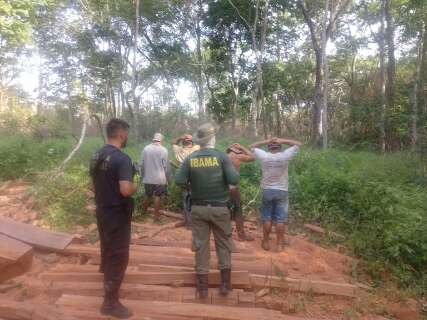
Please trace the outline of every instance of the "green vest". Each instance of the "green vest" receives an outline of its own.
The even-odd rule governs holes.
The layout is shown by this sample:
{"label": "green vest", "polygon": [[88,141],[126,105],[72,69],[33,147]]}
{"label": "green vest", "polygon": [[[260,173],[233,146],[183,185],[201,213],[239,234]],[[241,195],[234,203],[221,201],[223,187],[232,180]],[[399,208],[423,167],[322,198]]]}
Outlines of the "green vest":
{"label": "green vest", "polygon": [[176,185],[184,186],[190,183],[193,201],[211,201],[226,202],[229,198],[229,186],[239,184],[239,176],[227,155],[215,149],[203,149],[193,153],[184,160],[175,178]]}

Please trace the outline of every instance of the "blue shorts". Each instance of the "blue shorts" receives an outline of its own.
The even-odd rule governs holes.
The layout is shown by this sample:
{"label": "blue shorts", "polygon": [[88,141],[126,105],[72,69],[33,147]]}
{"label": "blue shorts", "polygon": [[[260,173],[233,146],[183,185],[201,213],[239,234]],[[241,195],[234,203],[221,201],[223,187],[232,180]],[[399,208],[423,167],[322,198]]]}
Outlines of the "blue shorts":
{"label": "blue shorts", "polygon": [[288,192],[286,191],[275,189],[264,189],[262,195],[261,215],[262,215],[261,219],[263,223],[272,221],[274,223],[288,223]]}

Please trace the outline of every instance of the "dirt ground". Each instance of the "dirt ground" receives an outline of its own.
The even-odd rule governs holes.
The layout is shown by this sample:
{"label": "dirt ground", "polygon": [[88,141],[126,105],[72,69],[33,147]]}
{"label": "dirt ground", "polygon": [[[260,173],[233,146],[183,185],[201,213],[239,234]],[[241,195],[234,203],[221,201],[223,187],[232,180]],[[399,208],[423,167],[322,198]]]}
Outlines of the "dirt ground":
{"label": "dirt ground", "polygon": [[[416,320],[421,318],[417,312],[417,303],[413,300],[394,299],[390,300],[383,292],[377,291],[367,292],[355,299],[290,292],[271,291],[266,293],[264,300],[271,308],[280,309],[284,313],[318,319],[341,320],[374,320],[387,319]],[[256,255],[271,260],[273,264],[281,265],[283,275],[301,279],[309,279],[348,283],[355,283],[351,274],[353,265],[356,260],[339,252],[338,249],[325,249],[311,242],[308,234],[302,233],[290,237],[290,245],[281,253],[269,252],[262,250],[260,246],[261,230],[255,222],[246,223],[247,231],[256,237],[256,241],[240,244],[253,249]],[[51,253],[36,252],[31,271],[24,275],[4,283],[0,283],[0,297],[12,297],[18,301],[33,300],[42,303],[50,303],[54,301],[55,297],[50,296],[41,290],[42,284],[38,278],[38,274],[51,268],[60,263],[70,263],[81,264],[87,262],[77,257],[67,257]],[[36,199],[30,194],[31,187],[28,183],[21,181],[5,182],[0,185],[0,216],[9,218],[39,226],[48,227],[43,221],[41,214],[44,208],[36,208]],[[191,232],[184,228],[176,228],[163,231],[153,238],[160,240],[181,241],[191,239]],[[141,228],[133,229],[133,237],[146,237],[173,220],[163,218],[163,224],[154,224],[150,221],[144,222]],[[92,225],[87,227],[77,226],[73,232],[79,234],[78,241],[84,242],[96,235],[96,226]]]}

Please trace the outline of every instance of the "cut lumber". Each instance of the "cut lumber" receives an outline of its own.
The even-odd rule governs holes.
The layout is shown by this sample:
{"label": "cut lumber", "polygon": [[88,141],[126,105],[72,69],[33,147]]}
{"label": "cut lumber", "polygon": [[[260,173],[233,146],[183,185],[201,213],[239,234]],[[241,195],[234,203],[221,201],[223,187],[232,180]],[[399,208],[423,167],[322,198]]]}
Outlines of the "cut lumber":
{"label": "cut lumber", "polygon": [[[68,272],[75,272],[94,273],[99,273],[99,266],[86,264],[87,265],[69,264],[58,264],[53,267],[53,268],[49,269],[49,272],[63,272],[61,273]],[[129,266],[127,269],[128,273],[130,271],[138,271],[138,267],[134,266]]]}
{"label": "cut lumber", "polygon": [[4,267],[8,265],[16,263],[23,256],[33,249],[33,248],[22,242],[0,234],[0,268]]}
{"label": "cut lumber", "polygon": [[142,272],[193,272],[195,268],[187,267],[173,266],[157,265],[141,264],[138,266],[138,270]]}
{"label": "cut lumber", "polygon": [[33,248],[24,243],[3,235],[0,235],[0,282],[8,280],[23,274],[28,271],[31,267],[33,258]]}
{"label": "cut lumber", "polygon": [[[173,319],[179,319],[178,316],[187,319],[225,320],[238,320],[242,319],[249,320],[308,320],[306,319],[283,315],[280,312],[266,309],[256,308],[247,308],[224,306],[219,306],[204,304],[184,303],[153,301],[142,305],[139,301],[127,300],[122,300],[123,304],[130,307],[138,317],[151,316],[171,316],[176,317]],[[64,295],[55,303],[59,306],[67,308],[77,308],[81,310],[90,311],[98,310],[103,298],[95,297],[78,296],[68,295]]]}
{"label": "cut lumber", "polygon": [[[146,253],[161,254],[171,256],[177,255],[180,256],[184,256],[194,258],[194,253],[189,249],[183,248],[169,247],[149,246],[131,245],[131,252],[141,252]],[[237,253],[233,253],[231,257],[235,260],[248,261],[252,261],[256,259],[256,256],[253,254]],[[211,257],[216,258],[216,251],[211,252]]]}
{"label": "cut lumber", "polygon": [[[184,248],[191,249],[192,245],[191,246],[191,241],[166,241],[151,239],[131,239],[131,243],[135,245],[146,246],[170,247],[177,248]],[[238,253],[242,253],[253,254],[256,252],[252,249],[238,242],[234,242],[233,248],[233,252]],[[210,245],[212,251],[216,250],[213,241]]]}
{"label": "cut lumber", "polygon": [[72,236],[64,233],[53,232],[24,223],[17,222],[11,219],[5,218],[0,218],[0,233],[6,236],[25,243],[37,248],[54,251],[60,251],[65,249],[72,241]]}
{"label": "cut lumber", "polygon": [[[174,288],[167,286],[134,284],[124,283],[121,288],[119,296],[123,299],[127,299],[147,301],[162,301],[185,302],[197,302],[201,301],[196,296],[196,289],[189,287]],[[49,287],[43,286],[43,289],[51,294],[58,297],[64,294],[92,296],[102,297],[104,294],[104,290],[102,282],[53,282]],[[243,307],[255,307],[255,294],[238,289],[234,289],[228,297],[222,297],[219,293],[219,289],[215,288],[209,290],[209,296],[206,300],[208,304],[234,305],[238,305],[241,299]],[[36,284],[33,289],[40,289]],[[239,298],[241,294],[242,299]]]}
{"label": "cut lumber", "polygon": [[[100,315],[99,310],[79,310],[74,307],[73,308],[67,307],[61,307],[61,309],[65,313],[75,317],[80,320],[110,320],[113,318]],[[188,317],[184,317],[173,315],[175,316],[159,315],[154,315],[144,311],[144,316],[139,314],[135,317],[129,319],[142,320],[188,320]],[[205,320],[202,318],[192,317],[191,320]]]}
{"label": "cut lumber", "polygon": [[324,235],[329,234],[336,238],[345,238],[344,236],[338,233],[334,232],[329,232],[324,229],[324,228],[311,224],[304,224],[304,228],[305,228],[315,233],[319,234],[323,236]]}
{"label": "cut lumber", "polygon": [[280,288],[303,292],[310,292],[318,294],[324,294],[349,297],[356,297],[359,291],[359,287],[351,284],[344,283],[340,283],[317,280],[296,279],[287,277],[282,278],[278,277],[251,274],[250,276],[252,287],[257,288]]}
{"label": "cut lumber", "polygon": [[36,305],[26,302],[20,302],[7,299],[0,299],[0,317],[9,320],[73,320],[78,320],[80,319],[69,315],[61,310],[61,308],[49,306]]}
{"label": "cut lumber", "polygon": [[[196,274],[193,272],[168,272],[170,273],[162,272],[157,273],[151,272],[129,272],[125,274],[124,282],[127,283],[153,285],[169,285],[177,281],[182,281],[184,285],[194,286],[196,283]],[[75,272],[48,272],[40,274],[40,278],[44,281],[57,281],[96,282],[103,281],[103,274],[90,272],[89,273]],[[232,273],[232,282],[234,287],[239,288],[248,288],[250,285],[249,273],[245,271],[236,271]],[[220,274],[217,270],[209,275],[209,284],[213,286],[218,286],[220,283]]]}
{"label": "cut lumber", "polygon": [[[195,261],[193,252],[188,255],[176,254],[166,254],[146,252],[142,250],[131,250],[130,255],[130,265],[135,265],[146,264],[155,265],[176,266],[194,268]],[[247,270],[251,273],[260,274],[270,274],[271,268],[271,261],[265,260],[256,260],[256,258],[249,255],[241,254],[232,254],[233,263],[233,270]],[[94,264],[99,264],[100,260],[100,251],[97,247],[72,245],[61,252],[67,254],[87,255],[91,257]],[[215,255],[212,255],[210,262],[211,269],[217,269],[217,259]]]}

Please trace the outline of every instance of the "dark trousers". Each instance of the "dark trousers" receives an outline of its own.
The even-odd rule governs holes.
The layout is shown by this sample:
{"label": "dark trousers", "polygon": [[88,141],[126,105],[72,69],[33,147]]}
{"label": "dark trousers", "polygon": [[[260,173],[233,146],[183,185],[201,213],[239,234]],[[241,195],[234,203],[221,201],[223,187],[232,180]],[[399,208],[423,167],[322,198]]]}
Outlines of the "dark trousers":
{"label": "dark trousers", "polygon": [[191,225],[192,221],[191,220],[191,192],[186,190],[185,189],[182,193],[183,204],[184,218],[186,225]]}
{"label": "dark trousers", "polygon": [[101,262],[100,269],[104,274],[104,281],[105,297],[109,299],[118,299],[119,290],[125,274],[129,259],[129,255],[131,232],[131,226],[132,208],[124,206],[108,207],[102,207],[98,206],[96,214],[100,241],[101,253]]}

